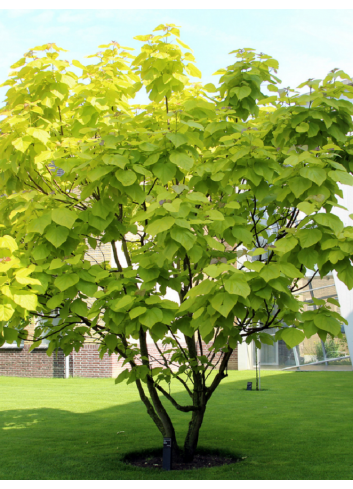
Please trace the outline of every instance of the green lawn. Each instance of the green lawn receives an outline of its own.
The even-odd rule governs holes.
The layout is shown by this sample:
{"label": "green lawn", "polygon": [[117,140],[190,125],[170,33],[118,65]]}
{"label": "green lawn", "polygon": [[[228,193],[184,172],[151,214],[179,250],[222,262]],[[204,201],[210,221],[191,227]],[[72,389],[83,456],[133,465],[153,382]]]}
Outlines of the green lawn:
{"label": "green lawn", "polygon": [[[267,390],[249,392],[245,390],[247,381],[254,381],[254,372],[232,372],[220,387],[210,402],[200,436],[200,447],[226,449],[246,458],[240,463],[222,467],[199,470],[164,472],[129,467],[120,460],[129,451],[161,447],[161,438],[138,398],[134,385],[115,385],[112,379],[32,379],[0,377],[0,479],[273,479],[353,479],[353,372],[282,372],[268,371],[262,373],[262,387]],[[184,435],[189,415],[176,412],[174,418],[179,434]],[[179,401],[183,400],[185,394],[175,391]]]}

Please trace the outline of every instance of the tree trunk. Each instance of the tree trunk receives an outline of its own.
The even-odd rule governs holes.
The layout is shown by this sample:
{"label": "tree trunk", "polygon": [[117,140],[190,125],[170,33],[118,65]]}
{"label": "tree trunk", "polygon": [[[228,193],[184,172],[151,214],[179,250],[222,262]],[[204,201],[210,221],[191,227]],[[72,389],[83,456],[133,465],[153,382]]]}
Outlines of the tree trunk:
{"label": "tree trunk", "polygon": [[[180,460],[180,451],[177,443],[174,426],[160,399],[152,378],[149,374],[146,378],[147,387],[153,404],[153,410],[147,410],[159,430],[163,436],[171,438],[172,444],[172,452],[173,460],[178,461]],[[140,340],[141,355],[148,359],[148,352],[146,340],[146,334],[141,327],[139,336]],[[141,362],[150,368],[149,361],[145,359]]]}
{"label": "tree trunk", "polygon": [[145,394],[141,385],[141,381],[136,381],[141,400],[143,401],[147,409],[147,412],[150,417],[164,438],[165,437],[170,437],[172,441],[172,459],[175,463],[181,461],[181,452],[178,445],[176,438],[174,427],[172,423],[168,418],[164,417],[161,419],[148,399]]}
{"label": "tree trunk", "polygon": [[172,456],[174,461],[180,461],[181,455],[179,447],[177,441],[174,427],[172,422],[160,399],[156,390],[153,384],[151,379],[147,379],[147,383],[152,401],[155,409],[161,422],[163,426],[163,437],[167,437],[171,438],[172,442]]}
{"label": "tree trunk", "polygon": [[206,408],[205,406],[199,410],[193,412],[191,422],[190,420],[188,431],[185,439],[184,446],[184,462],[192,462],[195,454],[198,442],[199,434],[200,429],[202,424]]}

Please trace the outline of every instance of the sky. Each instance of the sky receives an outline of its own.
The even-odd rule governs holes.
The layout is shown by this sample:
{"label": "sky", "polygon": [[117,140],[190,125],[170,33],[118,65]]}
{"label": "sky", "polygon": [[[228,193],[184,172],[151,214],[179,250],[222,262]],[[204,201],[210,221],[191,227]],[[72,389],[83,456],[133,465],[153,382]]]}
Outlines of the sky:
{"label": "sky", "polygon": [[[51,41],[70,51],[63,56],[66,60],[78,59],[84,64],[91,62],[83,57],[99,51],[98,45],[116,41],[122,45],[134,48],[137,56],[142,43],[133,39],[135,35],[148,34],[160,23],[171,23],[181,26],[181,39],[193,49],[197,66],[202,72],[204,83],[217,82],[219,78],[211,75],[217,70],[233,63],[234,55],[227,54],[234,49],[249,47],[270,55],[279,61],[278,77],[282,80],[281,86],[294,88],[309,78],[323,78],[333,67],[342,69],[353,77],[353,9],[328,10],[292,9],[188,9],[184,8],[163,10],[159,8],[149,9],[101,9],[26,9],[0,10],[0,42],[2,47],[0,61],[0,83],[6,80],[12,64],[31,48]],[[0,104],[4,99],[7,88],[0,88]]]}

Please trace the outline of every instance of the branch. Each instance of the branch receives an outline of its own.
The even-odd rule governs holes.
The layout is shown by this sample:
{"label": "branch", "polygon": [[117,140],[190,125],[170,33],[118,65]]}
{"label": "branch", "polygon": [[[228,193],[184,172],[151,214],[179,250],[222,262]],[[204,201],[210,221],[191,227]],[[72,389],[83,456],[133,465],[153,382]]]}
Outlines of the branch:
{"label": "branch", "polygon": [[193,406],[182,406],[176,402],[174,398],[166,391],[161,386],[156,383],[154,383],[155,386],[157,390],[158,390],[172,403],[174,407],[180,411],[185,412],[196,411],[197,409]]}
{"label": "branch", "polygon": [[148,193],[148,195],[149,195],[153,188],[158,179],[159,178],[156,178],[151,187]]}
{"label": "branch", "polygon": [[49,185],[49,184],[43,176],[43,175],[36,170],[34,170],[37,174],[47,186],[51,191],[53,191],[53,187]]}
{"label": "branch", "polygon": [[132,264],[131,259],[128,252],[127,245],[126,241],[125,236],[122,235],[122,247],[127,263],[129,267],[132,267]]}
{"label": "branch", "polygon": [[273,222],[262,229],[257,233],[260,234],[265,231],[272,226],[281,221],[284,219],[287,219],[289,217],[290,213],[289,212],[286,216],[282,216],[278,219]]}
{"label": "branch", "polygon": [[[147,374],[146,380],[149,393],[152,400],[155,411],[155,416],[158,417],[159,423],[161,424],[163,431],[160,430],[164,436],[168,436],[175,437],[175,433],[173,425],[170,418],[163,405],[158,395],[155,384],[151,376]],[[147,366],[150,371],[150,366],[148,358],[148,351],[146,339],[146,334],[141,327],[139,332],[140,348],[141,353],[142,357],[146,357],[142,361],[143,365]]]}
{"label": "branch", "polygon": [[29,173],[28,171],[27,173],[30,179],[36,187],[40,192],[46,194],[44,195],[48,195],[48,193],[37,184],[33,179]]}
{"label": "branch", "polygon": [[66,324],[56,331],[48,334],[39,338],[35,339],[34,335],[32,340],[27,337],[26,340],[26,341],[30,341],[34,342],[45,339],[49,338],[49,337],[59,333],[72,323],[66,323]]}
{"label": "branch", "polygon": [[286,227],[289,228],[294,224],[299,213],[299,210],[295,208],[294,207],[292,214],[291,218],[290,218],[289,222]]}
{"label": "branch", "polygon": [[[256,242],[259,248],[261,246],[259,242],[257,229],[257,225],[260,219],[259,218],[256,222],[255,217],[256,210],[257,208],[256,199],[254,196],[254,207],[252,211],[250,212],[253,223],[253,227],[252,227],[251,231],[254,231]],[[250,209],[249,201],[247,200],[249,207]]]}
{"label": "branch", "polygon": [[164,365],[167,369],[168,367],[168,362],[166,358],[161,350],[158,345],[157,342],[154,341],[154,346],[155,344],[156,348],[161,356],[164,362]]}
{"label": "branch", "polygon": [[[207,356],[209,362],[212,363],[212,362],[215,357],[216,353],[215,349],[212,353],[212,349],[209,354]],[[212,347],[214,347],[214,345],[219,333],[220,327],[217,327],[214,337]]]}
{"label": "branch", "polygon": [[60,107],[58,104],[58,110],[60,119],[61,127],[61,135],[64,136],[63,131],[62,123],[62,119]]}
{"label": "branch", "polygon": [[188,387],[186,382],[180,377],[178,375],[174,377],[179,381],[179,383],[180,381],[188,393],[191,398],[193,398],[193,396],[192,392],[189,387]]}
{"label": "branch", "polygon": [[219,371],[215,377],[210,387],[206,389],[206,400],[208,401],[212,395],[215,390],[223,379],[227,376],[227,375],[223,373],[228,364],[229,359],[233,351],[233,349],[229,348],[228,352],[224,353],[224,356],[221,363]]}
{"label": "branch", "polygon": [[207,380],[213,371],[217,366],[222,359],[224,355],[224,352],[222,352],[219,358],[216,362],[216,363],[212,365],[212,367],[209,372],[206,378],[206,382]]}
{"label": "branch", "polygon": [[179,348],[182,352],[184,356],[187,361],[188,363],[189,361],[189,359],[185,352],[185,351],[179,342],[177,338],[172,331],[170,327],[170,326],[167,325],[167,327],[169,331],[172,335],[175,341],[176,341]]}
{"label": "branch", "polygon": [[[165,96],[166,106],[166,112],[168,115],[169,111],[168,102],[168,98],[166,97]],[[170,129],[170,123],[169,119],[167,119],[168,129],[169,131]]]}
{"label": "branch", "polygon": [[[163,353],[159,347],[158,343],[154,341],[156,348],[160,354],[163,359],[164,363],[164,365],[167,369],[169,367],[168,362],[166,358]],[[181,382],[184,387],[188,393],[191,398],[193,397],[192,393],[188,386],[187,387],[187,383],[177,375],[174,377],[180,382]],[[158,362],[159,363],[161,364],[162,363]]]}
{"label": "branch", "polygon": [[316,270],[310,280],[303,286],[295,290],[294,291],[295,285],[291,288],[290,287],[291,292],[297,292],[305,288],[312,282],[315,277],[318,272],[319,274],[319,270]]}
{"label": "branch", "polygon": [[189,291],[192,287],[192,274],[190,261],[188,256],[186,253],[184,261],[186,262],[188,268],[189,276]]}
{"label": "branch", "polygon": [[112,240],[111,243],[112,248],[113,252],[114,259],[117,265],[119,272],[122,272],[123,270],[120,263],[118,256],[117,250],[116,248],[116,244],[114,240]]}

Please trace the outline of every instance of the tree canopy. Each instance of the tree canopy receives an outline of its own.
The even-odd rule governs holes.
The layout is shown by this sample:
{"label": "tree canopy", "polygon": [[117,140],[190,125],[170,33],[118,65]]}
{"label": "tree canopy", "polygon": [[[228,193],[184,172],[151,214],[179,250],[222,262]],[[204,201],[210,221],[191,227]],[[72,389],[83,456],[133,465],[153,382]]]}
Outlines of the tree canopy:
{"label": "tree canopy", "polygon": [[[143,43],[139,55],[115,42],[100,46],[101,51],[88,57],[99,61],[86,65],[59,58],[63,49],[52,43],[36,47],[11,67],[5,106],[1,109],[0,136],[0,344],[28,337],[27,326],[33,317],[40,318],[34,333],[32,349],[39,345],[43,337],[50,340],[48,355],[60,347],[66,355],[81,348],[87,338],[95,338],[102,353],[117,354],[124,359],[125,368],[116,381],[135,382],[148,412],[163,435],[172,437],[177,451],[176,433],[161,396],[178,409],[192,414],[184,449],[185,459],[192,458],[208,400],[226,374],[229,357],[239,343],[255,341],[257,347],[282,339],[290,348],[316,333],[322,338],[340,335],[342,318],[329,307],[337,301],[314,299],[317,309],[305,312],[298,297],[299,281],[309,274],[324,276],[334,269],[350,290],[353,286],[353,226],[345,227],[333,211],[342,195],[340,184],[352,186],[352,140],[353,88],[350,77],[341,70],[332,70],[324,80],[311,79],[300,85],[307,93],[280,87],[277,60],[249,48],[232,51],[233,64],[216,72],[220,80],[214,84],[191,83],[188,77],[201,78],[191,49],[181,41],[178,27],[159,25],[155,34],[134,37]],[[93,263],[87,257],[88,250],[109,243],[116,266],[107,261]],[[165,386],[179,380],[190,397],[190,405],[180,405]],[[138,91],[146,89],[151,103],[144,105],[132,104]],[[160,366],[153,368],[149,345],[154,343],[160,354]],[[165,298],[168,288],[178,293],[179,303]],[[127,266],[120,263],[118,242],[122,247]],[[220,353],[220,360],[215,370],[214,357]],[[263,94],[265,87],[274,95]]]}

